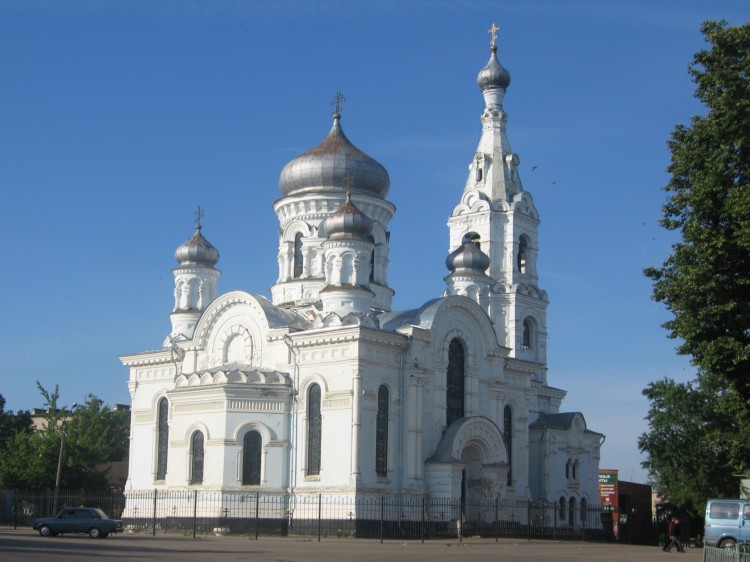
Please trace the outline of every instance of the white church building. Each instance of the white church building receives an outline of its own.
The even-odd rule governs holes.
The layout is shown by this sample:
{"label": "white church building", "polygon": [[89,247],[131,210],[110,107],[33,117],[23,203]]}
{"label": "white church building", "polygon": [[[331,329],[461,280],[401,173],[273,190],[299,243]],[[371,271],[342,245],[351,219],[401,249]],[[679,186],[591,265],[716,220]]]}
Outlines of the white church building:
{"label": "white church building", "polygon": [[408,243],[407,234],[387,230],[396,208],[387,198],[391,186],[387,169],[352,144],[343,132],[338,104],[331,129],[320,144],[287,163],[278,180],[282,196],[272,204],[278,218],[278,278],[268,298],[241,290],[219,293],[219,251],[205,239],[198,215],[195,233],[177,249],[171,330],[158,350],[121,356],[128,369],[132,411],[130,460],[126,494],[152,490],[175,491],[201,490],[227,495],[245,492],[307,496],[371,497],[392,495],[474,501],[493,499],[543,500],[573,509],[598,504],[598,468],[603,435],[588,429],[582,413],[560,411],[566,392],[547,383],[547,293],[540,288],[537,268],[539,215],[530,194],[522,188],[518,159],[508,140],[503,100],[510,82],[509,72],[499,64],[493,39],[489,61],[477,76],[484,102],[479,143],[469,160],[467,184],[456,189],[456,204],[448,222],[445,291],[412,310],[392,311],[388,273],[390,244]]}

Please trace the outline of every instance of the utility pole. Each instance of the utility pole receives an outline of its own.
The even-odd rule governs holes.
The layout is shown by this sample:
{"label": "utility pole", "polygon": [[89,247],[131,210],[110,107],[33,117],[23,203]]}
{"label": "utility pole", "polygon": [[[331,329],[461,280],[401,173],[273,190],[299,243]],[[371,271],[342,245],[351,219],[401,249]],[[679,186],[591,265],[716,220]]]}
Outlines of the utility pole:
{"label": "utility pole", "polygon": [[55,487],[53,499],[53,511],[52,515],[57,515],[58,509],[57,511],[62,466],[64,447],[66,432],[67,421],[63,421],[62,426],[59,455],[57,469]]}

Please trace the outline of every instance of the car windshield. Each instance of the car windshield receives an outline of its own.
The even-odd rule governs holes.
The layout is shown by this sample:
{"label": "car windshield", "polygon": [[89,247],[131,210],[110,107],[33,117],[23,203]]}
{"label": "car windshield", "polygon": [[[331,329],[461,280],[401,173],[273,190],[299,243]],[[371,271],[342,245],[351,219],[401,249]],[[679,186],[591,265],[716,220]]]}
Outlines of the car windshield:
{"label": "car windshield", "polygon": [[108,519],[108,517],[101,509],[97,508],[94,509],[94,510],[99,517],[103,519]]}

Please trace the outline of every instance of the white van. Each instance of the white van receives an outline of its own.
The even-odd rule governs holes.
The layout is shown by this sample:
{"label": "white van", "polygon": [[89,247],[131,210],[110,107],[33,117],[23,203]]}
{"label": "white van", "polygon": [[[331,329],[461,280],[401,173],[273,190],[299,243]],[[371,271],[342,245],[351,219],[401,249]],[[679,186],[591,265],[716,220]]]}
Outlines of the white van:
{"label": "white van", "polygon": [[705,524],[704,541],[706,546],[717,546],[723,548],[733,548],[738,542],[750,542],[750,500],[738,499],[710,499],[707,503],[705,518]]}

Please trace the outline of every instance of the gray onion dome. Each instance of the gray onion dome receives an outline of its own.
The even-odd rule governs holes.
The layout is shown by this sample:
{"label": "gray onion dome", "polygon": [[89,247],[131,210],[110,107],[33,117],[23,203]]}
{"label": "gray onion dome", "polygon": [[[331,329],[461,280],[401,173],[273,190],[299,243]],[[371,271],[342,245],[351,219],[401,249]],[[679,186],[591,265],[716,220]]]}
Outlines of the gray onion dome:
{"label": "gray onion dome", "polygon": [[[284,196],[309,193],[330,192],[342,193],[350,189],[356,192],[378,197],[384,199],[389,190],[390,182],[388,173],[382,165],[354,146],[345,135],[340,124],[340,115],[335,112],[333,126],[323,141],[317,146],[288,162],[282,170],[279,182],[280,190]],[[350,188],[347,183],[350,176],[357,180]]]}
{"label": "gray onion dome", "polygon": [[324,221],[324,229],[329,239],[346,238],[353,238],[366,239],[372,233],[373,221],[353,204],[350,197],[350,193],[347,193],[347,197],[345,203]]}
{"label": "gray onion dome", "polygon": [[484,273],[490,265],[490,258],[480,249],[479,244],[465,237],[461,245],[447,256],[445,264],[451,273],[465,271],[476,273]]}
{"label": "gray onion dome", "polygon": [[213,266],[219,261],[220,257],[218,250],[209,242],[205,239],[201,233],[201,226],[197,224],[195,233],[175,251],[175,259],[181,265],[190,265]]}
{"label": "gray onion dome", "polygon": [[483,91],[487,89],[496,88],[505,90],[509,86],[511,78],[509,73],[499,62],[496,55],[497,48],[494,44],[491,48],[491,54],[488,64],[478,73],[477,82],[479,86]]}

